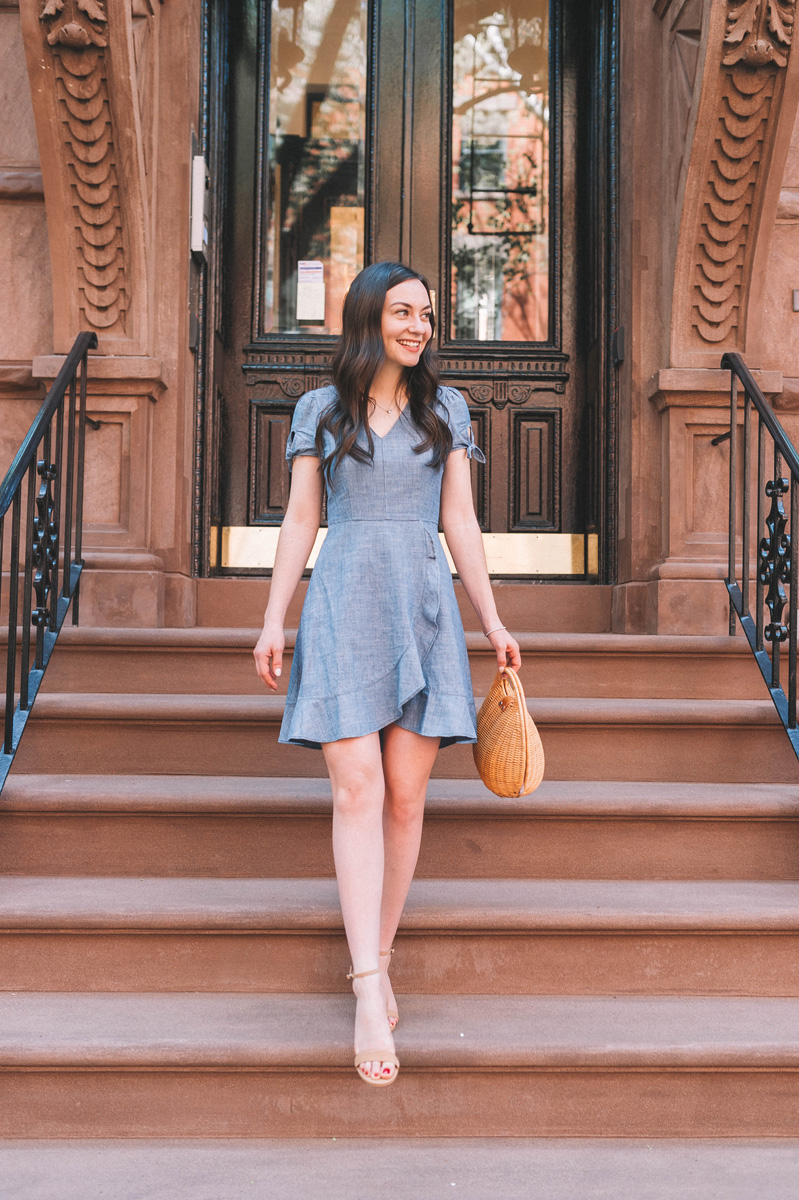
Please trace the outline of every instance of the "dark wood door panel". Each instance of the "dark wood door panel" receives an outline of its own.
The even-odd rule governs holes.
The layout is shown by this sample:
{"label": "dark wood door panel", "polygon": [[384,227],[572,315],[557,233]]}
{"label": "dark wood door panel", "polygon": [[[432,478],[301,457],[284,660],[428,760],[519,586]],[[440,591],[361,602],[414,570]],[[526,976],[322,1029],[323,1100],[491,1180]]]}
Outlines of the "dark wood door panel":
{"label": "dark wood door panel", "polygon": [[251,404],[251,423],[250,438],[252,449],[250,464],[250,500],[249,521],[253,524],[279,524],[285,514],[289,491],[289,473],[285,455],[293,410],[293,406],[256,402]]}
{"label": "dark wood door panel", "polygon": [[511,444],[512,450],[510,491],[513,501],[512,519],[510,526],[512,531],[560,531],[560,442],[561,410],[524,410],[511,412],[512,432]]}

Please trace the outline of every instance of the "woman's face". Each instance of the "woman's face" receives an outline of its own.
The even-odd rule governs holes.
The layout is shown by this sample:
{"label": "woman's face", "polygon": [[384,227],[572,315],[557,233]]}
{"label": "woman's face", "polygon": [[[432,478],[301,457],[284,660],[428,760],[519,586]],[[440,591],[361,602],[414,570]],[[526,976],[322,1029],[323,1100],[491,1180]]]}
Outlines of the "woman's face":
{"label": "woman's face", "polygon": [[430,300],[425,286],[417,278],[402,282],[386,292],[382,316],[382,334],[386,361],[404,368],[412,368],[418,363],[420,356],[432,333]]}

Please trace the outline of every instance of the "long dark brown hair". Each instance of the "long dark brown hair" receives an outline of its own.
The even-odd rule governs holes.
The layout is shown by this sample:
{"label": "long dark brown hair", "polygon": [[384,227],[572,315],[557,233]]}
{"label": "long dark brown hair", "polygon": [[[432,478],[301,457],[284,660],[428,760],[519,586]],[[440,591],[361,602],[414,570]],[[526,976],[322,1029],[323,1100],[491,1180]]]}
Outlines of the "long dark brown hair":
{"label": "long dark brown hair", "polygon": [[[372,462],[374,453],[374,443],[368,420],[368,401],[373,382],[385,359],[382,331],[382,316],[387,291],[408,280],[420,280],[430,297],[430,285],[422,275],[401,263],[388,261],[372,264],[359,273],[350,287],[343,305],[342,333],[331,363],[332,380],[339,395],[322,415],[317,428],[316,446],[327,481],[332,482],[332,472],[348,453],[359,462]],[[418,455],[432,449],[430,467],[437,467],[451,450],[452,436],[449,426],[435,411],[440,369],[430,336],[415,367],[404,369],[399,386],[407,395],[410,415],[423,437],[413,449]],[[323,430],[328,430],[336,440],[334,450],[324,456]],[[366,432],[368,451],[356,442],[361,428]],[[431,332],[435,331],[431,300]]]}

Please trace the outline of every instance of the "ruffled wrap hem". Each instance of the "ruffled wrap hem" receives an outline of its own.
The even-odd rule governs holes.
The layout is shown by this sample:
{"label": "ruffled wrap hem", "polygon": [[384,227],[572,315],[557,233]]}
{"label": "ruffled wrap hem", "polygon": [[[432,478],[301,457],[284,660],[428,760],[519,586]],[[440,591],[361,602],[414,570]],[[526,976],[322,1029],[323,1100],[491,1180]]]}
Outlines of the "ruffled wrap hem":
{"label": "ruffled wrap hem", "polygon": [[[319,749],[323,743],[367,735],[393,723],[424,736],[441,737],[440,748],[457,743],[476,742],[476,720],[473,697],[429,690],[415,643],[406,649],[399,661],[384,677],[364,686],[359,692],[358,714],[353,714],[352,695],[313,698],[300,695],[298,700],[287,701],[278,739],[279,743]],[[386,678],[396,678],[396,698],[386,698]]]}

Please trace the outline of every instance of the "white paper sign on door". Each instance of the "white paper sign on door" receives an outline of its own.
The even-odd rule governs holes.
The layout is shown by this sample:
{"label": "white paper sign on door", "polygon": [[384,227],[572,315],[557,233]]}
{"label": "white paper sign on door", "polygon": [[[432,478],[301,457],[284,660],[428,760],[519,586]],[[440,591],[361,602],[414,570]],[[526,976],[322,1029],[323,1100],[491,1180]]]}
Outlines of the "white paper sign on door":
{"label": "white paper sign on door", "polygon": [[324,323],[325,315],[325,291],[323,262],[318,260],[299,260],[298,265],[296,319]]}

